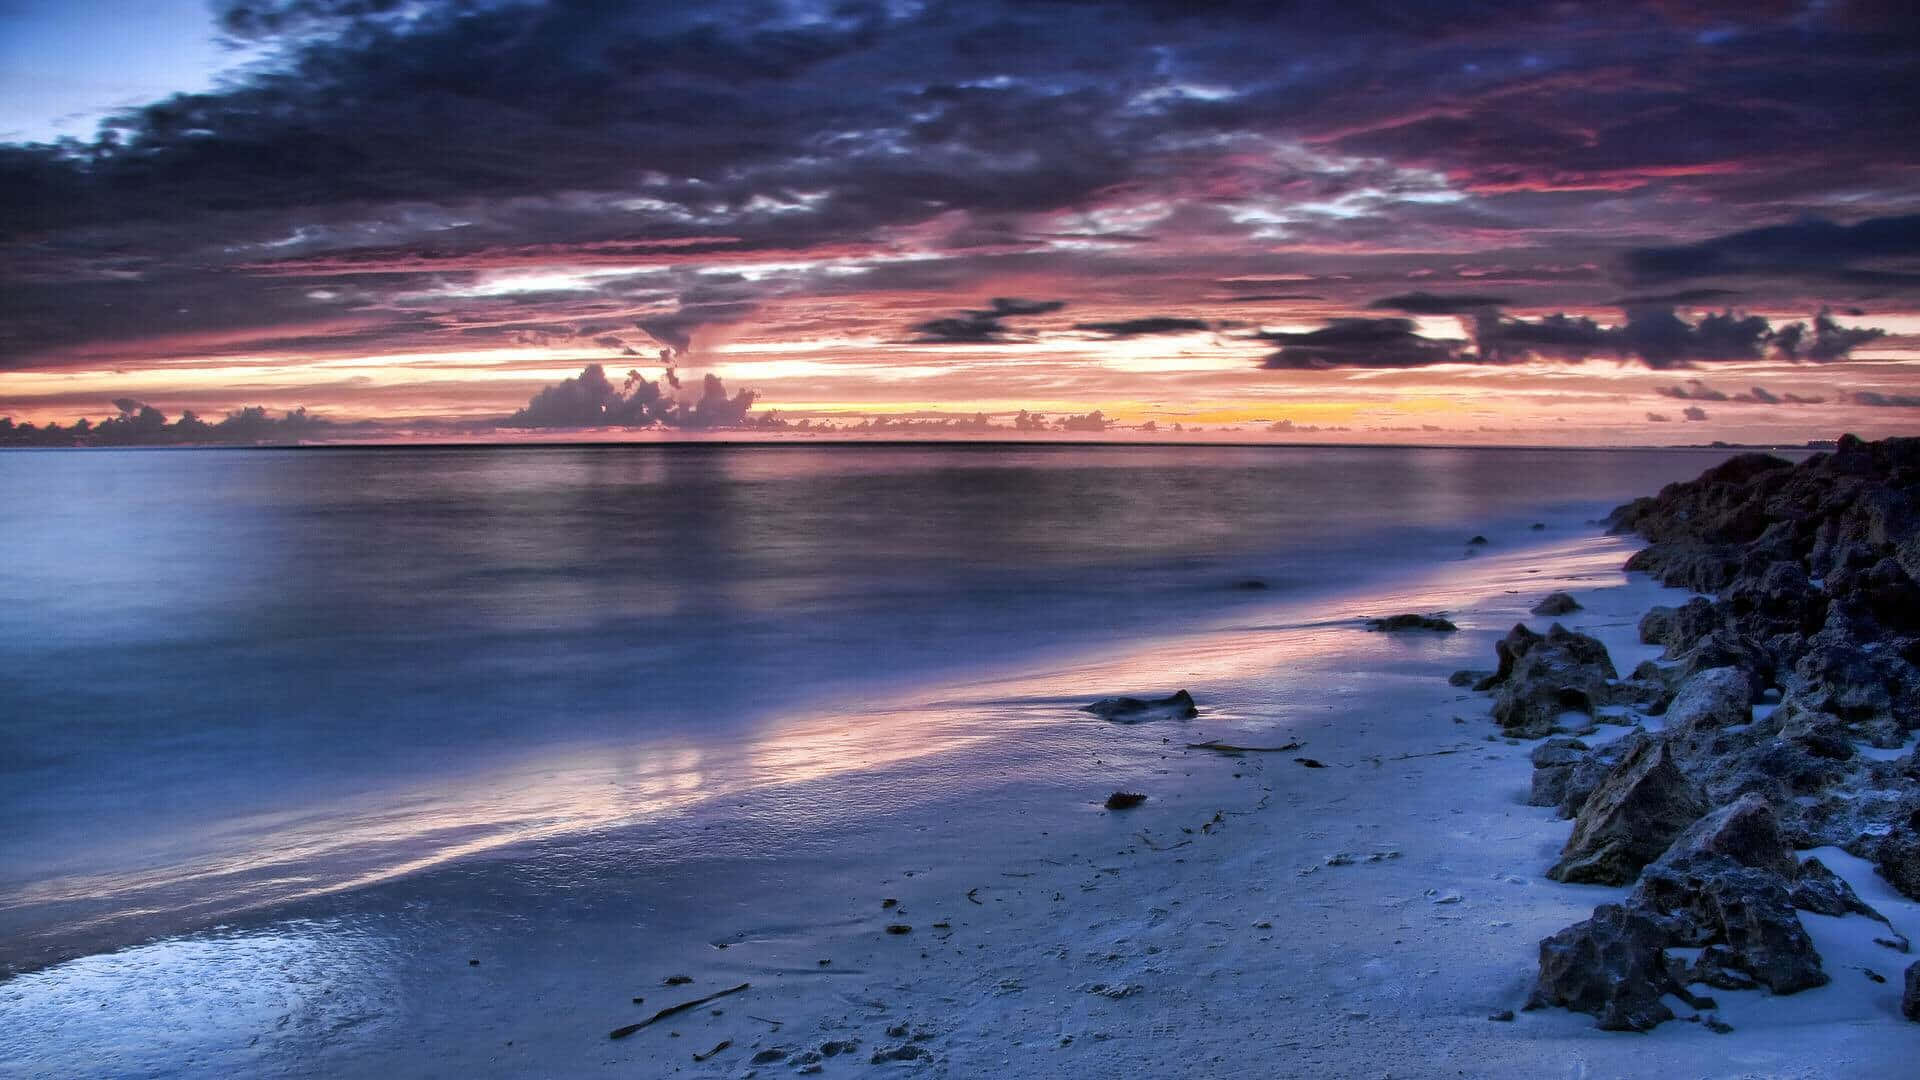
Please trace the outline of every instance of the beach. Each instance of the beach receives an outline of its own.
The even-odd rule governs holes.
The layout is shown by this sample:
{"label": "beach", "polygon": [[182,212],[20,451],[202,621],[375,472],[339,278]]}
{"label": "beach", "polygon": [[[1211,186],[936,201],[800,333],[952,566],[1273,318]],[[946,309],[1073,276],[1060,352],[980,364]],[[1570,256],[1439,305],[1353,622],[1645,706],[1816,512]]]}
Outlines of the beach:
{"label": "beach", "polygon": [[[797,779],[684,837],[670,874],[634,870],[620,829],[455,864],[16,978],[0,987],[5,1075],[712,1075],[862,1074],[881,1064],[931,1075],[1446,1076],[1893,1076],[1911,1056],[1912,1028],[1899,1018],[1899,971],[1865,919],[1803,916],[1834,981],[1791,997],[1721,992],[1718,1015],[1734,1032],[1672,1022],[1644,1035],[1599,1032],[1582,1013],[1521,1010],[1535,978],[1538,941],[1627,890],[1546,880],[1570,824],[1526,802],[1531,744],[1498,738],[1485,696],[1446,683],[1453,669],[1490,666],[1493,644],[1543,595],[1566,589],[1584,606],[1562,622],[1601,638],[1621,671],[1657,654],[1634,630],[1648,606],[1686,597],[1619,570],[1635,544],[1588,530],[1542,536],[1517,530],[1405,580],[1154,642],[1151,648],[949,689],[941,727],[952,741],[937,752]],[[1117,725],[1078,710],[1094,698],[1180,689],[1197,698],[1198,717]],[[1843,852],[1817,853],[1898,927],[1920,926],[1920,909]],[[1459,633],[1369,633],[1360,619],[1405,611],[1447,611]],[[671,1006],[746,983],[748,988],[613,1039],[608,1034]],[[813,804],[845,807],[827,839],[782,817]],[[1231,754],[1189,746],[1209,741],[1296,750]],[[1135,809],[1105,811],[1102,800],[1121,789],[1148,797]],[[976,717],[973,729],[953,732],[952,710]]]}

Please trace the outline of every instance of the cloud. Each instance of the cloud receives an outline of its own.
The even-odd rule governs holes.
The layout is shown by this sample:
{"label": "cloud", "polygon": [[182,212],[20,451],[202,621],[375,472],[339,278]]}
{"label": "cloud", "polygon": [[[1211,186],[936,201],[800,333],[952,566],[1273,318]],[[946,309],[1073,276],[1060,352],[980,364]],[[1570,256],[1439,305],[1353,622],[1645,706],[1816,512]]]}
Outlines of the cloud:
{"label": "cloud", "polygon": [[1158,316],[1134,318],[1116,321],[1080,323],[1074,325],[1074,330],[1101,333],[1113,338],[1122,338],[1151,335],[1174,334],[1212,330],[1213,326],[1209,321],[1192,318]]}
{"label": "cloud", "polygon": [[1690,323],[1664,304],[1628,307],[1624,323],[1605,327],[1589,317],[1558,314],[1536,320],[1514,319],[1489,311],[1476,318],[1475,341],[1484,362],[1511,362],[1523,358],[1578,360],[1607,356],[1637,360],[1654,369],[1684,368],[1699,362],[1757,360],[1773,354],[1790,361],[1827,362],[1845,358],[1854,347],[1884,335],[1882,329],[1841,327],[1823,310],[1810,324],[1799,322],[1774,326],[1764,317],[1733,312],[1709,313]]}
{"label": "cloud", "polygon": [[1088,433],[1105,431],[1112,423],[1101,411],[1097,410],[1083,415],[1063,417],[1056,423],[1061,431]]}
{"label": "cloud", "polygon": [[1857,391],[1850,394],[1854,403],[1865,406],[1879,407],[1920,408],[1920,395],[1900,394],[1891,394],[1874,391]]}
{"label": "cloud", "polygon": [[1683,410],[1682,414],[1685,420],[1690,421],[1703,421],[1708,419],[1708,413],[1704,409],[1697,406],[1690,406]]}
{"label": "cloud", "polygon": [[1634,249],[1624,255],[1625,270],[1637,281],[1654,282],[1732,276],[1772,275],[1799,280],[1822,279],[1856,285],[1899,288],[1920,287],[1920,273],[1875,265],[1888,260],[1910,261],[1920,257],[1920,214],[1866,219],[1848,227],[1818,219],[1743,231],[1692,244]]}
{"label": "cloud", "polygon": [[658,425],[686,429],[712,429],[744,426],[757,394],[747,389],[729,397],[720,379],[710,374],[704,376],[701,396],[689,403],[664,393],[660,385],[646,379],[636,371],[629,371],[623,386],[613,386],[600,364],[589,364],[580,374],[538,391],[526,406],[501,422],[502,427],[552,429],[607,427],[644,428]]}
{"label": "cloud", "polygon": [[1067,305],[1064,301],[1038,301],[1014,298],[993,298],[988,308],[964,311],[958,316],[930,320],[912,326],[917,335],[911,342],[921,344],[1001,344],[1016,340],[1005,320],[1012,317],[1045,314],[1060,310]]}
{"label": "cloud", "polygon": [[1511,301],[1503,297],[1476,295],[1438,295],[1418,291],[1379,299],[1367,305],[1374,310],[1395,310],[1417,315],[1470,314],[1484,309],[1503,307]]}
{"label": "cloud", "polygon": [[1504,365],[1532,361],[1576,363],[1592,359],[1633,360],[1660,371],[1719,361],[1758,360],[1772,355],[1790,361],[1828,362],[1846,357],[1854,346],[1881,337],[1881,329],[1839,327],[1823,310],[1810,324],[1798,322],[1776,327],[1763,317],[1727,312],[1706,315],[1691,323],[1666,306],[1628,308],[1624,323],[1608,326],[1588,317],[1559,313],[1535,319],[1513,318],[1489,307],[1476,310],[1472,343],[1420,336],[1413,320],[1390,318],[1339,318],[1316,330],[1303,332],[1259,332],[1255,337],[1284,346],[1261,365],[1270,369],[1407,368],[1446,363]]}
{"label": "cloud", "polygon": [[1460,361],[1462,342],[1428,339],[1417,334],[1412,320],[1397,318],[1336,318],[1320,329],[1302,332],[1261,331],[1255,337],[1283,346],[1264,360],[1261,367],[1274,370],[1309,370],[1335,368],[1411,368]]}
{"label": "cloud", "polygon": [[1650,411],[1645,414],[1648,421],[1661,423],[1670,422],[1671,418],[1664,414]]}

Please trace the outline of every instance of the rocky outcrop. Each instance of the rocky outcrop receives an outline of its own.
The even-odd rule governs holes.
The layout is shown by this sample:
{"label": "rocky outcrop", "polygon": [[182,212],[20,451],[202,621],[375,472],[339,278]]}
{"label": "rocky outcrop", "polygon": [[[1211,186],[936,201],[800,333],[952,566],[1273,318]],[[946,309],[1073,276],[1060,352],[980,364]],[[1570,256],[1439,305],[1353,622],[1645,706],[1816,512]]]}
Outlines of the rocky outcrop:
{"label": "rocky outcrop", "polygon": [[1546,872],[1549,877],[1563,882],[1620,885],[1632,882],[1642,867],[1661,855],[1678,835],[1708,810],[1702,793],[1673,763],[1665,741],[1648,738],[1633,746],[1584,802],[1575,819],[1575,826],[1558,862]]}
{"label": "rocky outcrop", "polygon": [[1648,915],[1613,903],[1597,907],[1592,917],[1542,940],[1539,947],[1539,978],[1526,1009],[1558,1006],[1595,1015],[1599,1029],[1644,1032],[1675,1016],[1660,998],[1668,994],[1686,995],[1686,990],[1672,977],[1664,951],[1668,938],[1665,928]]}
{"label": "rocky outcrop", "polygon": [[1904,980],[1904,990],[1901,1006],[1903,1017],[1920,1023],[1920,962],[1916,962],[1907,968]]}
{"label": "rocky outcrop", "polygon": [[1596,706],[1609,701],[1611,684],[1618,676],[1602,643],[1588,635],[1572,632],[1555,622],[1544,636],[1536,633],[1519,624],[1495,647],[1501,665],[1493,676],[1476,685],[1478,689],[1495,689],[1494,717],[1510,736],[1534,738],[1553,733],[1563,713],[1574,712],[1591,716]]}
{"label": "rocky outcrop", "polygon": [[[1920,900],[1920,767],[1911,753],[1890,762],[1859,747],[1903,747],[1920,727],[1920,438],[1866,443],[1850,436],[1799,464],[1750,453],[1614,511],[1608,525],[1651,541],[1627,566],[1705,595],[1649,612],[1638,627],[1642,642],[1662,646],[1664,658],[1608,685],[1609,701],[1661,719],[1659,732],[1637,731],[1608,745],[1554,737],[1536,747],[1530,802],[1575,817],[1574,830],[1551,877],[1635,885],[1626,899],[1541,942],[1540,982],[1531,1005],[1559,1005],[1594,1014],[1603,1028],[1642,1029],[1672,1016],[1658,998],[1691,984],[1791,994],[1829,981],[1797,912],[1886,920],[1818,858],[1797,859],[1795,849],[1833,845],[1869,862],[1894,889]],[[1602,692],[1569,676],[1564,658],[1533,672],[1528,657],[1549,657],[1546,636],[1518,628],[1496,647],[1501,669],[1479,686],[1496,691],[1495,717],[1511,735],[1547,735],[1553,724],[1540,715],[1576,699],[1569,686],[1599,703]],[[1920,964],[1908,969],[1904,1010],[1920,1020]],[[1908,940],[1889,924],[1878,943],[1904,953]],[[1686,963],[1666,953],[1697,949]]]}

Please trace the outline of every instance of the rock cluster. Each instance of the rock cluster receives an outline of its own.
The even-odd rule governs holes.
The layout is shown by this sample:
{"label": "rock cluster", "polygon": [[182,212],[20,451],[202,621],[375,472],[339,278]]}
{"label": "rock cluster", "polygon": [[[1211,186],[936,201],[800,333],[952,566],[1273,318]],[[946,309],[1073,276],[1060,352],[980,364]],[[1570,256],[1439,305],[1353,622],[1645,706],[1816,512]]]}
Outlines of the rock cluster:
{"label": "rock cluster", "polygon": [[[1602,1028],[1643,1030],[1674,1016],[1662,996],[1696,1002],[1690,987],[1794,993],[1829,981],[1797,911],[1884,919],[1817,858],[1798,859],[1794,850],[1832,845],[1867,860],[1900,893],[1920,900],[1920,767],[1910,746],[1920,712],[1920,438],[1867,443],[1848,435],[1832,451],[1795,464],[1765,454],[1746,454],[1614,511],[1608,525],[1651,541],[1627,566],[1705,595],[1649,612],[1638,627],[1642,642],[1663,646],[1663,658],[1619,679],[1599,642],[1555,624],[1544,636],[1518,625],[1496,648],[1500,668],[1475,688],[1494,691],[1493,716],[1509,736],[1539,738],[1530,802],[1574,819],[1573,833],[1549,875],[1559,880],[1635,886],[1626,899],[1541,942],[1539,983],[1528,1007],[1561,1006],[1593,1014]],[[1662,718],[1659,731],[1636,730],[1610,743],[1589,744],[1596,710],[1607,704]],[[1920,1020],[1920,964],[1907,971],[1907,1015]],[[1904,952],[1908,941],[1890,926],[1880,943]]]}

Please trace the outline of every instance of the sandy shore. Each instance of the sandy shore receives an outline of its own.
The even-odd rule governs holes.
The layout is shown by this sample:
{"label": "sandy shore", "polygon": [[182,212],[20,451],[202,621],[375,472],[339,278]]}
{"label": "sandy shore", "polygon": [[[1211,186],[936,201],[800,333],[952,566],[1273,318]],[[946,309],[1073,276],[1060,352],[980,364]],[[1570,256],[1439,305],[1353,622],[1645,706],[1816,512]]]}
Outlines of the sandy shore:
{"label": "sandy shore", "polygon": [[[940,709],[976,717],[940,754],[823,774],[748,800],[706,833],[761,830],[759,850],[735,836],[711,859],[692,835],[668,872],[624,864],[618,833],[435,871],[218,930],[77,961],[0,984],[0,1075],[781,1076],[818,1062],[822,1075],[866,1075],[881,1067],[933,1076],[1898,1076],[1912,1067],[1920,1029],[1899,1018],[1899,974],[1910,960],[1871,943],[1876,923],[1803,915],[1833,982],[1794,996],[1717,992],[1731,1035],[1677,1022],[1640,1036],[1596,1031],[1589,1016],[1554,1009],[1489,1020],[1525,1002],[1540,940],[1627,890],[1555,884],[1542,876],[1571,828],[1547,809],[1525,806],[1531,745],[1494,738],[1486,697],[1446,685],[1452,669],[1492,666],[1493,643],[1544,594],[1564,588],[1585,606],[1562,622],[1602,638],[1622,672],[1657,652],[1635,640],[1640,613],[1682,595],[1621,574],[1627,541],[1588,537],[1506,554],[1493,553],[1436,568],[1430,577],[1334,604],[1158,643],[1151,650],[959,689]],[[1200,718],[1118,726],[1073,710],[1095,697],[1181,688],[1200,700]],[[1843,852],[1818,854],[1907,933],[1920,927],[1920,910]],[[788,827],[813,798],[854,790],[886,809],[810,832]],[[1358,616],[1448,610],[1458,634],[1367,634]],[[742,982],[751,987],[612,1041],[607,1032]],[[1298,751],[1228,755],[1186,746],[1211,739]],[[1149,796],[1138,809],[1109,812],[1099,802],[1121,788]]]}

